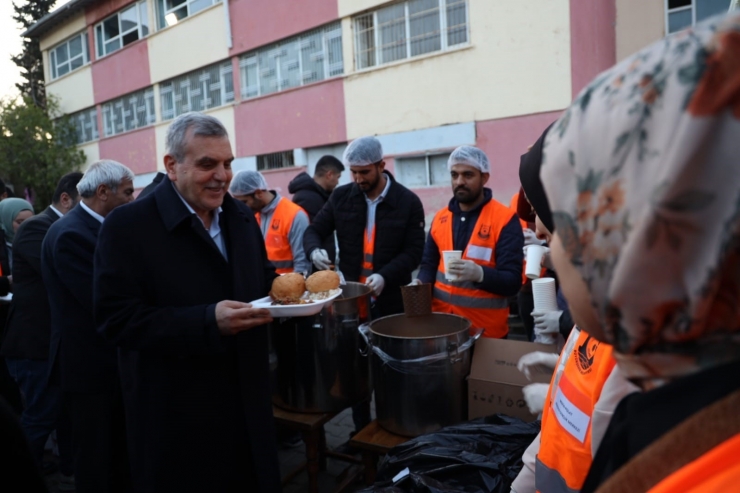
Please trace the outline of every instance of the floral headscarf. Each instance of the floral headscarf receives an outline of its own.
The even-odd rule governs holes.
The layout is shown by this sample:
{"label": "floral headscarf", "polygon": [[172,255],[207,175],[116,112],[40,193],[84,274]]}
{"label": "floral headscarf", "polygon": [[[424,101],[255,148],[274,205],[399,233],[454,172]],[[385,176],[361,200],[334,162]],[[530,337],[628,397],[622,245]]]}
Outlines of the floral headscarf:
{"label": "floral headscarf", "polygon": [[656,382],[740,358],[740,14],[735,13],[712,19],[660,41],[598,76],[579,96],[548,133],[541,176],[554,214],[555,228],[568,254],[590,289],[592,303],[610,342],[619,353],[620,368],[632,379]]}

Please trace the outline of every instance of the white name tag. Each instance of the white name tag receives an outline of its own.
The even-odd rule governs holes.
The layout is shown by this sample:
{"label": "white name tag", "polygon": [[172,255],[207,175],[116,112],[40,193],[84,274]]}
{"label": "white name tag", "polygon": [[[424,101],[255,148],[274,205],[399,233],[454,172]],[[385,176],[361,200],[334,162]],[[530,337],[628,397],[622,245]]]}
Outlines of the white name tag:
{"label": "white name tag", "polygon": [[555,415],[563,428],[582,443],[585,441],[585,437],[587,432],[590,420],[590,416],[583,412],[563,394],[562,389],[558,388],[557,394],[552,406]]}
{"label": "white name tag", "polygon": [[491,248],[473,245],[469,245],[466,251],[465,256],[470,259],[477,259],[485,262],[489,262],[492,256],[493,252]]}

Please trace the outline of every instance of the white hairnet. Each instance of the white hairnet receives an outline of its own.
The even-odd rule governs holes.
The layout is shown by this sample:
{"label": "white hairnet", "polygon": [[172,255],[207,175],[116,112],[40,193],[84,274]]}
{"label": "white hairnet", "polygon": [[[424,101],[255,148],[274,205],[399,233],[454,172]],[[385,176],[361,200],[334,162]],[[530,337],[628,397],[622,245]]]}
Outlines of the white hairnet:
{"label": "white hairnet", "polygon": [[256,171],[245,170],[237,173],[232,180],[229,189],[232,195],[239,196],[248,195],[253,193],[258,190],[268,190],[268,186],[266,181],[262,174]]}
{"label": "white hairnet", "polygon": [[483,173],[490,173],[490,163],[485,153],[481,150],[472,146],[460,146],[452,152],[448,160],[448,169],[457,164],[465,164],[477,168]]}
{"label": "white hairnet", "polygon": [[346,166],[363,166],[380,162],[383,158],[383,150],[380,142],[376,137],[368,136],[356,139],[350,143],[343,153],[343,161]]}

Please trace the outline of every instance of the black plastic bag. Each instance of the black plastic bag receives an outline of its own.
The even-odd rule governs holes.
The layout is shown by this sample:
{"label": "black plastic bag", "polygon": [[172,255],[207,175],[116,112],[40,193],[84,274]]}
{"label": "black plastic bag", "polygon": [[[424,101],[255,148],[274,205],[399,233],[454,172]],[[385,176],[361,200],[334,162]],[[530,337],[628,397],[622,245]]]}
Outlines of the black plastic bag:
{"label": "black plastic bag", "polygon": [[[498,414],[445,428],[437,432],[421,436],[393,448],[380,463],[375,486],[362,491],[378,493],[394,493],[398,492],[431,493],[462,492],[509,493],[513,481],[523,466],[522,455],[540,431],[540,422],[525,423],[519,419],[505,415]],[[409,475],[393,484],[393,478],[407,467],[411,470]]]}

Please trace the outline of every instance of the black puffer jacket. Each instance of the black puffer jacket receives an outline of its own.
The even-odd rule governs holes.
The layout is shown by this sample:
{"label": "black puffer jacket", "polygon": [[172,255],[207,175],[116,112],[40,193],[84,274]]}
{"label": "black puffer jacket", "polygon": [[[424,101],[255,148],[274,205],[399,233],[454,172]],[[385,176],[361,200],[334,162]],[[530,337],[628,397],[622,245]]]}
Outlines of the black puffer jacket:
{"label": "black puffer jacket", "polygon": [[[328,200],[331,194],[313,180],[313,178],[305,172],[302,172],[289,183],[288,190],[293,196],[292,201],[303,208],[309,216],[309,220],[312,222],[321,209]],[[330,235],[322,242],[322,248],[326,250],[332,262],[334,262],[336,252],[334,236]]]}
{"label": "black puffer jacket", "polygon": [[[381,275],[385,281],[385,287],[377,301],[377,308],[382,316],[404,312],[400,287],[411,282],[411,274],[420,264],[425,242],[424,225],[424,213],[421,201],[414,193],[396,182],[390,174],[386,172],[392,181],[387,196],[378,205],[376,211],[376,231],[373,272]],[[367,205],[365,196],[355,183],[336,188],[327,203],[307,229],[304,238],[304,248],[308,256],[336,229],[340,254],[340,268],[347,281],[358,281],[362,269],[364,232],[367,220]]]}

